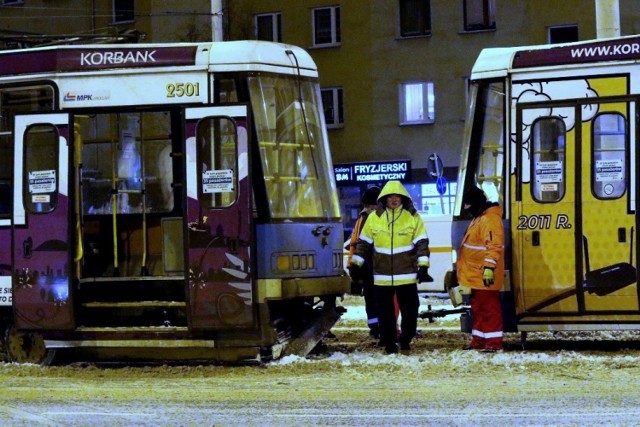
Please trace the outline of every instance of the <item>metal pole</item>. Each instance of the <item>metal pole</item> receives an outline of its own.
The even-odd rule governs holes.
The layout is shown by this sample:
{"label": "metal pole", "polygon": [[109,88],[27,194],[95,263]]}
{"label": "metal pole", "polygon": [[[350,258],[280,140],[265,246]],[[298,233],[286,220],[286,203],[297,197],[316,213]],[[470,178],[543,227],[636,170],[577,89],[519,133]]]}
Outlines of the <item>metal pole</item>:
{"label": "metal pole", "polygon": [[222,9],[222,0],[211,0],[211,15],[212,37],[212,41],[224,41],[223,34]]}
{"label": "metal pole", "polygon": [[619,0],[595,0],[596,24],[596,35],[598,39],[616,37],[620,36]]}

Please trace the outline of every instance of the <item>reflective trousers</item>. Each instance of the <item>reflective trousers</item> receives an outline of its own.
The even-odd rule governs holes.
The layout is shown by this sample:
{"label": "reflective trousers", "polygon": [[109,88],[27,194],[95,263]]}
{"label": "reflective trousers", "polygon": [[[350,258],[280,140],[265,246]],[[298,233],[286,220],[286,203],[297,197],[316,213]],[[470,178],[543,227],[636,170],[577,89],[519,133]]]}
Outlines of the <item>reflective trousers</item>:
{"label": "reflective trousers", "polygon": [[472,289],[471,297],[472,335],[471,348],[478,349],[501,350],[503,347],[503,325],[502,314],[499,291],[490,291],[486,290]]}

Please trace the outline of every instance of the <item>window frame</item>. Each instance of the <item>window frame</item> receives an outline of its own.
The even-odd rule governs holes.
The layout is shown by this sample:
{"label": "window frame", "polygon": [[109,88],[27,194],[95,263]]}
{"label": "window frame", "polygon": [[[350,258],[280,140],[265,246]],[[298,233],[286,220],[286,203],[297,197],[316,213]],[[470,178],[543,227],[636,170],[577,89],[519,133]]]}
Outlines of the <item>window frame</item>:
{"label": "window frame", "polygon": [[[23,184],[22,193],[24,211],[30,214],[46,214],[54,211],[58,204],[58,196],[60,181],[59,141],[60,137],[58,127],[52,124],[44,123],[32,124],[28,126],[24,133],[24,150],[22,162],[22,180]],[[30,174],[33,172],[51,172],[48,177],[42,179],[53,179],[53,191],[37,191],[31,188],[31,179]],[[44,131],[53,135],[46,140],[35,140],[30,136],[34,133],[44,133]],[[28,155],[36,152],[40,154],[44,152],[48,148],[48,157],[43,154],[42,156]],[[34,201],[34,194],[38,194],[44,199],[41,201]],[[36,146],[37,150],[32,150],[31,145]],[[47,165],[43,166],[43,159],[46,160]],[[43,209],[36,209],[39,205]],[[42,169],[47,166],[51,168]],[[35,169],[31,166],[35,164]]]}
{"label": "window frame", "polygon": [[[463,12],[463,26],[464,32],[470,32],[491,31],[496,29],[495,10],[495,0],[462,0]],[[479,4],[482,11],[482,22],[469,24],[469,11],[471,2],[472,3],[477,6]]]}
{"label": "window frame", "polygon": [[[580,38],[579,27],[577,24],[569,24],[565,25],[553,25],[547,27],[547,44],[557,44],[571,42],[579,41]],[[576,40],[565,40],[553,41],[551,32],[554,30],[559,29],[566,29],[569,28],[575,28],[576,32]]]}
{"label": "window frame", "polygon": [[[399,93],[399,126],[435,124],[435,86],[433,81],[425,80],[420,81],[411,81],[401,82],[398,87]],[[422,103],[423,119],[414,119],[412,120],[407,117],[407,104],[406,89],[409,85],[420,85],[422,88]],[[426,111],[426,116],[424,113]]]}
{"label": "window frame", "polygon": [[[313,47],[333,47],[341,45],[341,6],[328,6],[326,7],[321,7],[313,8],[311,12],[312,14],[312,39]],[[317,13],[325,10],[330,10],[330,26],[329,31],[331,40],[328,42],[318,42],[318,33],[320,30],[317,20],[318,20]]]}
{"label": "window frame", "polygon": [[[628,187],[628,167],[627,162],[629,150],[629,146],[628,142],[629,138],[628,126],[626,118],[622,113],[615,111],[599,112],[592,120],[592,124],[591,129],[592,133],[591,156],[591,191],[594,197],[599,200],[613,200],[621,198],[626,194]],[[598,159],[598,153],[611,152],[617,151],[622,151],[622,158],[617,160],[621,160],[622,165],[621,172],[623,185],[621,191],[606,194],[604,182],[598,179],[598,160],[614,160],[612,159]],[[602,116],[618,116],[619,119],[618,123],[622,123],[623,128],[621,132],[608,131],[596,132],[596,123]],[[601,146],[596,146],[596,142],[600,140],[599,136],[622,136],[621,143],[613,149],[605,149]],[[613,183],[612,186],[615,190],[617,186]]]}
{"label": "window frame", "polygon": [[[321,88],[321,97],[323,101],[323,109],[325,113],[325,121],[327,129],[344,128],[344,89],[341,87],[330,87],[328,88]],[[330,106],[324,105],[324,94],[331,92],[331,98],[332,102]],[[331,116],[332,120],[328,120],[327,113],[328,108],[331,108],[332,112]]]}
{"label": "window frame", "polygon": [[[282,42],[282,12],[273,12],[271,13],[262,13],[254,15],[254,35],[256,40],[260,40],[278,42]],[[271,28],[271,37],[268,39],[260,38],[259,23],[259,18],[270,18]]]}
{"label": "window frame", "polygon": [[[117,24],[130,23],[135,21],[135,0],[112,0],[112,23]],[[126,10],[123,3],[127,3],[127,7]],[[123,19],[119,18],[124,15]],[[128,8],[130,5],[130,9]]]}
{"label": "window frame", "polygon": [[[430,37],[432,34],[432,17],[430,0],[398,0],[398,37],[402,39],[421,37]],[[406,8],[412,6],[407,2],[414,2],[416,7],[405,17]],[[405,24],[410,24],[415,24],[418,29],[416,30],[405,30]],[[421,23],[420,19],[420,12],[425,13]],[[412,18],[418,22],[407,22]],[[423,6],[424,10],[421,11],[419,5]]]}
{"label": "window frame", "polygon": [[[538,203],[558,203],[563,199],[567,192],[566,176],[567,174],[567,133],[566,124],[562,118],[557,116],[546,116],[535,119],[531,125],[530,158],[531,183],[530,189],[532,200]],[[536,179],[538,175],[536,172],[536,161],[547,162],[545,163],[562,162],[561,173],[561,181],[553,181],[558,183],[557,196],[552,199],[546,199],[537,195],[543,194],[540,188],[545,184],[551,183],[551,181],[543,182]],[[536,145],[538,128],[538,124],[545,121],[562,124],[556,129],[562,131],[557,134],[555,140],[558,144],[548,151],[552,152],[556,154],[555,160],[538,160],[542,154],[542,150]]]}

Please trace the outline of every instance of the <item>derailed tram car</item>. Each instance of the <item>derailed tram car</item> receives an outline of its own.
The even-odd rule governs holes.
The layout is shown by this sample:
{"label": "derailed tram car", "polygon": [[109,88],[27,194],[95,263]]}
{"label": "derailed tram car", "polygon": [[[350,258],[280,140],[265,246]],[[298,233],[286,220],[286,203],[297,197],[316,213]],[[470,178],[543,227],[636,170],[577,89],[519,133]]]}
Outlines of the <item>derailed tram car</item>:
{"label": "derailed tram car", "polygon": [[251,41],[188,44],[63,46],[0,52],[0,295],[3,348],[7,361],[49,363],[58,348],[77,348],[109,357],[230,362],[267,361],[289,354],[306,355],[341,316],[335,301],[350,289],[342,264],[342,228],[315,64],[303,50],[289,45]]}
{"label": "derailed tram car", "polygon": [[[640,37],[635,36],[558,45],[484,49],[474,65],[452,230],[452,241],[456,251],[469,221],[461,208],[463,190],[474,184],[484,189],[490,200],[500,202],[504,207],[506,274],[502,297],[505,331],[522,332],[523,341],[528,331],[563,331],[640,329],[640,306],[637,265],[638,216],[637,212],[638,166],[638,123],[640,100]],[[448,286],[454,285],[453,275],[448,274]]]}

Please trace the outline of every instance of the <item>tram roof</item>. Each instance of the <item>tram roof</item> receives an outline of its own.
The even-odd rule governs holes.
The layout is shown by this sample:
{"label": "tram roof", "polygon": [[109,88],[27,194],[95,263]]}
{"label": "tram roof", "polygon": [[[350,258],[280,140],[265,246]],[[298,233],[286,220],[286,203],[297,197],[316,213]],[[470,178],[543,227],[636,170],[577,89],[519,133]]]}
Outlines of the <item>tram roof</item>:
{"label": "tram roof", "polygon": [[24,75],[135,69],[141,71],[155,68],[180,66],[207,69],[211,71],[280,71],[298,69],[302,75],[317,76],[316,64],[305,50],[296,46],[260,41],[239,41],[198,43],[188,43],[89,45],[69,45],[0,51],[0,77]]}
{"label": "tram roof", "polygon": [[640,61],[640,35],[592,40],[562,44],[513,47],[503,47],[483,49],[477,59],[472,70],[472,79],[498,77],[502,77],[512,72],[524,69],[545,68],[556,66],[567,66],[622,61]]}

